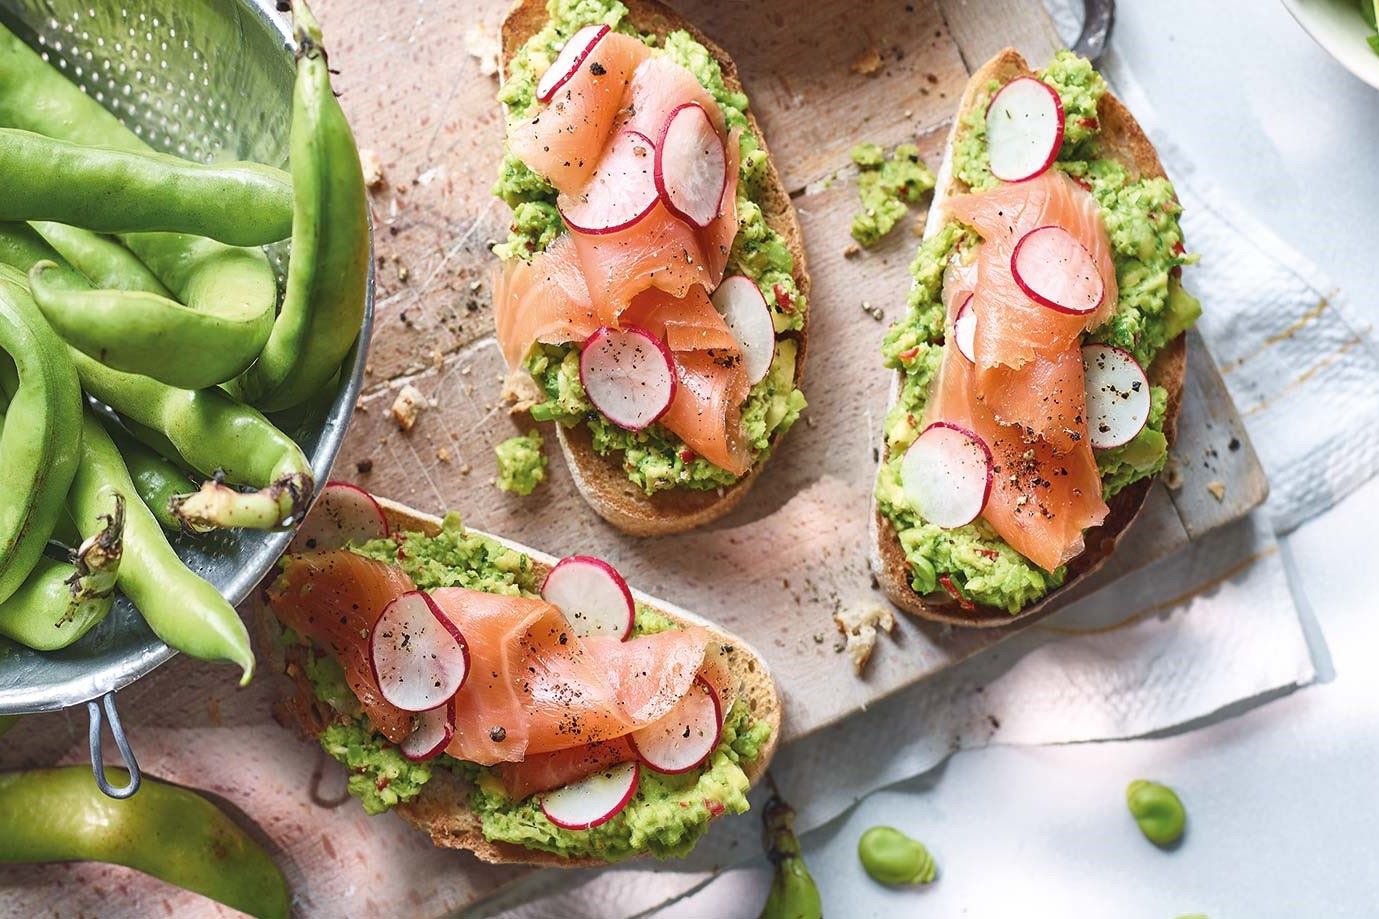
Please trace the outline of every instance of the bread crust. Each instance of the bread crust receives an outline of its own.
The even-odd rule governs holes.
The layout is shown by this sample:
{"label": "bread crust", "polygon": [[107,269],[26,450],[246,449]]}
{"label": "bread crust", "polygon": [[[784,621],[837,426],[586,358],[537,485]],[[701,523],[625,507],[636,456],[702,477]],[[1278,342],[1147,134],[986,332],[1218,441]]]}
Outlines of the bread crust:
{"label": "bread crust", "polygon": [[[1103,524],[1086,530],[1086,549],[1068,564],[1068,576],[1063,585],[1016,613],[976,603],[968,610],[946,595],[920,595],[910,585],[910,569],[892,523],[881,511],[873,494],[871,519],[873,572],[890,600],[905,611],[923,619],[951,625],[975,628],[997,628],[1026,623],[1053,612],[1056,599],[1068,588],[1103,565],[1141,509],[1156,477],[1146,478],[1127,487],[1108,501],[1109,513]],[[941,226],[940,208],[944,198],[968,190],[952,173],[951,160],[953,143],[963,118],[975,105],[992,79],[1001,83],[1033,73],[1022,56],[1008,47],[973,73],[962,96],[949,137],[926,229],[926,238]],[[1165,173],[1154,147],[1123,103],[1108,90],[1101,99],[1098,108],[1103,154],[1115,157],[1137,177],[1163,177]],[[1169,392],[1164,431],[1171,448],[1175,438],[1186,370],[1186,340],[1182,333],[1166,345],[1147,370],[1152,385],[1162,386]],[[892,390],[892,404],[899,388],[900,374],[898,370]]]}
{"label": "bread crust", "polygon": [[[769,447],[748,472],[732,485],[712,490],[673,488],[649,496],[626,477],[620,451],[603,456],[593,450],[591,434],[583,424],[570,429],[557,425],[557,437],[577,487],[584,499],[598,514],[618,529],[635,536],[655,536],[683,532],[716,520],[738,506],[783,436],[778,431]],[[754,113],[748,111],[749,130],[755,134],[766,156],[767,173],[759,203],[768,225],[782,236],[793,258],[795,284],[807,300],[810,288],[802,235],[787,189],[782,184]],[[689,22],[657,0],[624,0],[636,29],[663,37],[674,30],[687,31],[719,63],[726,86],[733,91],[743,91],[736,66],[726,52]],[[501,29],[502,73],[524,43],[547,24],[545,0],[519,0],[506,16]],[[802,380],[807,346],[808,312],[803,329],[786,334],[797,341],[798,350],[794,379],[797,388]]]}
{"label": "bread crust", "polygon": [[[497,864],[525,864],[549,867],[602,867],[609,863],[595,858],[572,859],[511,844],[490,841],[483,836],[480,818],[469,808],[470,785],[448,770],[436,770],[415,799],[392,808],[403,820],[428,834],[436,846],[470,850],[481,860]],[[742,767],[753,787],[762,778],[778,745],[782,718],[782,703],[767,664],[757,651],[737,637],[688,611],[652,600],[634,589],[633,596],[679,624],[701,626],[735,650],[732,658],[741,693],[754,719],[767,723],[772,731],[758,758]],[[334,712],[316,697],[304,666],[307,649],[295,644],[284,651],[284,670],[294,684],[294,693],[280,711],[313,743],[334,719]],[[389,499],[379,498],[391,530],[421,532],[432,536],[441,529],[441,518],[423,514]],[[541,579],[557,559],[498,537],[490,537],[532,557],[536,576]],[[266,609],[262,618],[272,620]]]}

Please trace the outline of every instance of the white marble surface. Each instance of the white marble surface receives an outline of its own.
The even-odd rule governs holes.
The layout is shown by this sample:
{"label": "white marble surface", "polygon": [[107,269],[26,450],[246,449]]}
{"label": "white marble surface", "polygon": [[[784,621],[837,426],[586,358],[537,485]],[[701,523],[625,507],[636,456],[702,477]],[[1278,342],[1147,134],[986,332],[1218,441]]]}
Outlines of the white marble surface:
{"label": "white marble surface", "polygon": [[[805,837],[806,852],[830,916],[1109,916],[1171,919],[1187,913],[1229,917],[1373,916],[1379,908],[1379,783],[1375,782],[1379,748],[1379,567],[1367,533],[1379,508],[1379,482],[1373,482],[1287,538],[1284,551],[1319,639],[1320,685],[1164,739],[1037,748],[994,747],[956,754],[941,769],[865,799],[853,812]],[[1262,0],[1122,0],[1112,47],[1152,99],[1160,122],[1207,179],[1316,263],[1349,293],[1353,310],[1367,322],[1379,321],[1379,94],[1352,76],[1316,47],[1279,4]],[[941,880],[925,890],[888,891],[868,881],[855,860],[856,838],[877,821],[905,827],[930,845],[940,864]],[[1176,851],[1160,852],[1141,838],[1122,805],[1124,786],[1136,777],[1160,778],[1178,788],[1190,811],[1188,836]],[[764,896],[766,873],[732,873],[656,915],[663,917],[751,916]]]}

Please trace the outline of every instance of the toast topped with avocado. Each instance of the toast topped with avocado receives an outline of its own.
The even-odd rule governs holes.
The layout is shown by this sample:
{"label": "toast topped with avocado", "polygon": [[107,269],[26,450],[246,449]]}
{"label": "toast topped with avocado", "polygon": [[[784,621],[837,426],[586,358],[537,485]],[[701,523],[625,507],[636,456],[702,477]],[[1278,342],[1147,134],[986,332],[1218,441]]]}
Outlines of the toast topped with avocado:
{"label": "toast topped with avocado", "polygon": [[497,337],[510,370],[531,376],[537,388],[528,401],[533,419],[556,422],[560,443],[581,493],[598,513],[624,531],[641,536],[677,532],[719,518],[737,504],[806,403],[799,388],[807,334],[809,284],[798,224],[730,59],[704,35],[655,0],[591,0],[584,2],[522,0],[503,22],[500,100],[506,113],[507,143],[495,192],[514,210],[509,239],[494,248],[501,261],[493,293]]}
{"label": "toast topped with avocado", "polygon": [[469,849],[488,862],[590,867],[644,854],[664,858],[686,855],[716,817],[747,810],[746,793],[766,770],[780,734],[780,701],[765,663],[753,649],[698,617],[632,592],[610,564],[584,555],[557,561],[464,528],[453,514],[442,521],[372,497],[351,485],[332,482],[303,526],[265,598],[295,693],[288,706],[291,720],[350,770],[348,789],[371,814],[392,809],[443,847]]}
{"label": "toast topped with avocado", "polygon": [[1110,555],[1167,459],[1175,430],[1185,371],[1185,332],[1201,313],[1199,303],[1180,286],[1181,267],[1188,263],[1174,190],[1144,132],[1088,62],[1066,51],[1036,74],[1014,50],[1005,50],[973,73],[955,118],[918,255],[907,312],[887,333],[883,360],[895,375],[873,505],[873,566],[886,593],[903,609],[928,619],[965,626],[1000,626],[1039,614],[1050,596],[1095,569]]}

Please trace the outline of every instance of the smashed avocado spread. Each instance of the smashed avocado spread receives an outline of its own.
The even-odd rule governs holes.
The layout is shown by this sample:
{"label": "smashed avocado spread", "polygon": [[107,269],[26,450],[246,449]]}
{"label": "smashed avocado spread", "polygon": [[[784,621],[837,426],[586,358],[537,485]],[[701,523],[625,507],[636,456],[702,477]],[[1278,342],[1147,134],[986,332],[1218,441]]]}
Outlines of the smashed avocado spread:
{"label": "smashed avocado spread", "polygon": [[[888,331],[882,347],[886,366],[900,371],[899,397],[885,420],[886,459],[879,472],[876,490],[878,505],[894,527],[910,567],[912,588],[923,595],[941,589],[967,600],[1015,613],[1064,581],[1065,569],[1047,572],[1014,551],[981,519],[954,529],[944,529],[925,522],[909,504],[900,485],[900,465],[904,452],[916,438],[931,384],[940,365],[944,343],[943,273],[950,260],[977,245],[977,235],[951,220],[922,244],[910,269],[914,282],[905,316]],[[1181,210],[1168,179],[1134,176],[1114,158],[1100,155],[1098,104],[1107,87],[1088,61],[1069,52],[1060,52],[1038,77],[1059,93],[1066,119],[1064,139],[1055,166],[1090,190],[1097,200],[1111,242],[1119,290],[1115,311],[1088,339],[1124,348],[1147,368],[1164,345],[1195,323],[1201,305],[1179,285],[1180,267],[1193,259],[1185,253],[1179,219]],[[1161,471],[1167,458],[1167,439],[1163,432],[1168,396],[1163,387],[1152,387],[1152,410],[1145,428],[1128,444],[1096,454],[1105,498],[1109,498],[1131,484]],[[952,152],[953,175],[976,192],[1000,184],[990,172],[985,136],[986,102],[981,102],[962,118]],[[985,95],[987,101],[1001,85],[993,80]]]}
{"label": "smashed avocado spread", "polygon": [[859,170],[857,185],[862,209],[852,218],[850,231],[853,238],[862,246],[872,246],[885,237],[906,214],[908,204],[918,203],[935,185],[935,175],[921,159],[917,147],[912,144],[899,144],[888,157],[882,147],[874,143],[854,145],[849,155]]}
{"label": "smashed avocado spread", "polygon": [[[645,852],[664,858],[688,854],[716,814],[746,812],[749,781],[741,766],[757,759],[771,732],[768,724],[753,719],[741,699],[731,707],[719,744],[705,765],[682,775],[663,775],[643,767],[637,794],[622,811],[606,823],[585,831],[561,829],[544,817],[537,796],[522,800],[509,799],[493,770],[443,754],[425,763],[410,762],[366,721],[338,663],[326,654],[308,654],[306,669],[317,698],[332,708],[337,718],[318,738],[324,750],[349,769],[348,791],[373,815],[415,798],[436,769],[451,769],[473,785],[469,805],[480,818],[485,837],[573,858],[593,857],[611,861]],[[420,589],[459,587],[507,595],[538,596],[539,582],[531,558],[488,538],[465,530],[458,515],[450,514],[436,536],[408,533],[352,547],[358,554],[402,567]],[[637,604],[634,634],[643,635],[677,628],[675,622],[653,609]]]}
{"label": "smashed avocado spread", "polygon": [[[794,259],[784,238],[768,224],[760,203],[770,177],[766,154],[747,120],[747,96],[728,89],[718,63],[703,45],[681,29],[664,36],[638,32],[630,22],[627,8],[617,0],[549,0],[547,25],[524,44],[511,61],[498,99],[506,106],[509,127],[527,120],[536,108],[535,86],[567,40],[583,26],[598,22],[640,40],[690,71],[718,104],[728,129],[741,128],[737,199],[738,229],[725,272],[745,275],[756,281],[771,311],[778,338],[776,360],[766,378],[753,386],[742,409],[744,433],[754,464],[766,458],[774,439],[792,426],[805,406],[804,394],[795,386],[796,347],[793,339],[781,336],[804,327],[807,304],[793,277]],[[585,396],[578,377],[579,343],[534,347],[525,364],[547,398],[530,410],[535,420],[590,426],[594,449],[602,455],[621,453],[628,478],[649,495],[670,488],[713,489],[733,484],[739,478],[691,452],[676,435],[657,424],[637,433],[617,427],[597,412]],[[514,210],[508,239],[493,248],[501,259],[527,258],[546,249],[565,230],[555,203],[557,191],[513,154],[506,151],[494,192]]]}
{"label": "smashed avocado spread", "polygon": [[495,449],[498,465],[498,474],[494,483],[500,490],[525,496],[530,495],[535,488],[546,479],[547,460],[543,450],[543,439],[539,431],[533,430],[530,434],[514,436],[498,444]]}

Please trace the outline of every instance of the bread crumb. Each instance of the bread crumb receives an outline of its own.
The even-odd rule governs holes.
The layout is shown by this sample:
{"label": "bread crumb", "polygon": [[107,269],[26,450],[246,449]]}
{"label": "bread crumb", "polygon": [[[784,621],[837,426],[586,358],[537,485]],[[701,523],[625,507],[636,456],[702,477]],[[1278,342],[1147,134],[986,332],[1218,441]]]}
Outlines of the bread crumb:
{"label": "bread crumb", "polygon": [[358,153],[365,186],[370,189],[376,189],[384,184],[384,168],[381,158],[376,151],[368,148],[361,148]]}
{"label": "bread crumb", "polygon": [[894,617],[890,608],[881,604],[854,609],[840,609],[833,614],[835,624],[846,640],[845,649],[852,661],[855,672],[859,675],[864,671],[876,644],[878,628],[890,635],[894,627]]}
{"label": "bread crumb", "polygon": [[502,381],[501,400],[509,405],[509,414],[519,414],[527,412],[534,406],[544,400],[544,395],[527,371],[519,367],[508,373]]}
{"label": "bread crumb", "polygon": [[1206,484],[1206,488],[1211,495],[1219,502],[1223,502],[1226,491],[1226,487],[1223,482],[1214,480]]}
{"label": "bread crumb", "polygon": [[443,446],[436,448],[435,453],[436,458],[440,463],[448,464],[452,462],[453,458],[450,450],[446,447]]}
{"label": "bread crumb", "polygon": [[356,470],[358,474],[365,475],[372,473],[374,465],[372,458],[365,458],[356,462]]}
{"label": "bread crumb", "polygon": [[1162,472],[1162,479],[1167,488],[1175,491],[1181,488],[1183,483],[1183,472],[1175,454],[1169,454]]}
{"label": "bread crumb", "polygon": [[880,68],[882,62],[880,52],[874,47],[869,47],[858,55],[851,64],[850,69],[857,75],[874,76]]}
{"label": "bread crumb", "polygon": [[427,400],[423,393],[411,384],[405,384],[400,390],[390,409],[392,416],[402,431],[410,431],[414,426],[422,410],[428,406]]}
{"label": "bread crumb", "polygon": [[843,254],[844,258],[849,259],[853,259],[860,255],[861,251],[861,247],[854,243],[849,245],[844,249]]}
{"label": "bread crumb", "polygon": [[499,58],[500,46],[497,36],[482,22],[469,27],[463,38],[466,50],[476,61],[480,74],[486,77],[495,77],[499,71]]}

